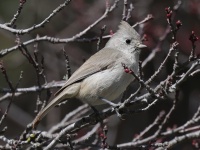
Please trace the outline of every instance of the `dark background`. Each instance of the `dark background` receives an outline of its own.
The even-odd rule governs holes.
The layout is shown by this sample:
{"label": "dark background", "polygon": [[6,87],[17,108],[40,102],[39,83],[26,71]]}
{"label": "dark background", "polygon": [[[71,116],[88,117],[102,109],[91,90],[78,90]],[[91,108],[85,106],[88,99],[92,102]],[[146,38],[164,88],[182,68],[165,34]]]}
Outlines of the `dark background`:
{"label": "dark background", "polygon": [[[21,40],[24,41],[34,38],[38,35],[42,36],[46,35],[54,37],[63,38],[71,37],[84,29],[100,17],[105,12],[105,0],[77,0],[71,2],[67,7],[56,15],[44,28],[40,28],[29,34],[20,36]],[[66,73],[65,60],[62,52],[63,46],[69,58],[72,73],[90,56],[96,52],[97,48],[97,42],[84,43],[76,42],[65,44],[52,44],[48,42],[41,42],[38,47],[40,55],[44,55],[45,65],[45,72],[48,82],[55,80],[56,81],[62,80]],[[155,19],[135,29],[142,35],[147,34],[149,40],[144,43],[149,47],[141,53],[141,60],[143,60],[148,56],[158,43],[159,39],[164,33],[167,26],[165,7],[169,7],[173,8],[177,1],[173,0],[169,1],[165,0],[129,0],[128,3],[133,2],[134,9],[128,22],[132,25],[139,21],[143,20],[148,14],[152,14]],[[121,143],[129,141],[155,119],[161,110],[169,110],[172,105],[171,101],[163,101],[158,103],[146,112],[127,116],[125,120],[120,120],[115,116],[110,117],[108,125],[109,131],[108,142],[111,144]],[[181,20],[183,25],[177,34],[178,47],[181,54],[180,62],[184,62],[190,53],[191,49],[191,43],[188,39],[193,29],[198,37],[200,33],[200,1],[196,0],[182,0],[183,3],[176,14],[174,21]],[[31,122],[36,115],[34,112],[36,105],[37,93],[28,93],[15,98],[10,110],[7,118],[3,125],[9,126],[6,133],[8,137],[16,137],[23,131],[27,124]],[[178,126],[184,123],[195,113],[198,106],[200,96],[199,91],[200,75],[193,78],[189,79],[182,85],[180,98],[176,110],[168,123],[168,127]],[[30,87],[36,85],[36,74],[34,69],[24,56],[17,50],[0,59],[4,64],[10,79],[13,84],[17,83],[21,69],[23,72],[23,78],[20,83],[19,87]],[[40,22],[50,14],[64,0],[49,1],[51,0],[36,0],[32,1],[27,1],[17,22],[17,28],[27,28]],[[109,34],[110,30],[115,32],[122,18],[123,1],[121,0],[115,10],[105,19],[89,31],[82,37],[90,38],[100,35],[102,25],[106,25],[105,35]],[[72,100],[60,108],[56,108],[49,113],[47,117],[41,122],[41,129],[47,129],[60,120],[66,113],[82,104],[79,100]],[[169,49],[172,42],[170,34],[165,40],[161,48],[157,53],[155,58],[144,67],[144,74],[145,80],[149,78],[159,66],[165,57]],[[8,0],[0,2],[0,23],[8,22],[14,15],[18,7],[18,1]],[[12,34],[1,29],[0,32],[0,49],[8,48],[14,46],[16,37]],[[174,60],[170,59],[163,70],[152,84],[153,87],[163,80],[171,73]],[[8,87],[4,77],[0,73],[0,88]],[[0,102],[1,115],[4,112],[9,100]],[[134,92],[137,88],[137,82],[129,87],[127,95]],[[31,53],[34,49],[34,44],[27,47]],[[199,40],[197,43],[197,55],[199,52]],[[192,146],[187,147],[187,142],[183,146],[186,150]],[[99,48],[104,47],[105,39]],[[53,93],[58,89],[52,89]],[[108,1],[112,4],[112,0]]]}

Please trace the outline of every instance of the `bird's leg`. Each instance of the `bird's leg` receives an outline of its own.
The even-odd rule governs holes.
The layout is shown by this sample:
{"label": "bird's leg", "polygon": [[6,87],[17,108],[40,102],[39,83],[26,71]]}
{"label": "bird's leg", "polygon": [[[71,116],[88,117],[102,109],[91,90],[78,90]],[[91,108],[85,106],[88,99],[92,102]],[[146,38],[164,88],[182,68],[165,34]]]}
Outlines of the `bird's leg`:
{"label": "bird's leg", "polygon": [[90,105],[90,106],[93,111],[93,113],[89,116],[94,116],[95,117],[94,124],[96,124],[99,120],[102,126],[103,122],[100,115],[99,111],[93,106]]}
{"label": "bird's leg", "polygon": [[95,114],[99,114],[99,112],[95,107],[90,105],[91,109],[93,110]]}

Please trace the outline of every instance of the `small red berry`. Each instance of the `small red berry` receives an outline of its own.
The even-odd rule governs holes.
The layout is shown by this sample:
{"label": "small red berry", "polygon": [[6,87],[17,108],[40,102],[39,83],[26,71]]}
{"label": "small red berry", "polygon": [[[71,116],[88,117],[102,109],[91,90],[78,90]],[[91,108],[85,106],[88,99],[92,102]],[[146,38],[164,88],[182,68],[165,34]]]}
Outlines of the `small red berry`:
{"label": "small red berry", "polygon": [[182,27],[182,22],[179,20],[177,20],[176,23],[176,28],[179,29],[180,29],[181,25]]}
{"label": "small red berry", "polygon": [[168,17],[166,18],[171,18],[172,14],[170,13],[166,15]]}
{"label": "small red berry", "polygon": [[170,7],[166,7],[165,10],[168,14],[170,10]]}
{"label": "small red berry", "polygon": [[181,25],[182,27],[182,23],[179,19],[177,22],[176,20],[176,25],[180,27]]}
{"label": "small red berry", "polygon": [[127,73],[129,73],[130,70],[127,68],[126,68],[123,70]]}
{"label": "small red berry", "polygon": [[191,42],[196,42],[199,38],[196,36],[194,31],[193,30],[190,36],[189,39]]}

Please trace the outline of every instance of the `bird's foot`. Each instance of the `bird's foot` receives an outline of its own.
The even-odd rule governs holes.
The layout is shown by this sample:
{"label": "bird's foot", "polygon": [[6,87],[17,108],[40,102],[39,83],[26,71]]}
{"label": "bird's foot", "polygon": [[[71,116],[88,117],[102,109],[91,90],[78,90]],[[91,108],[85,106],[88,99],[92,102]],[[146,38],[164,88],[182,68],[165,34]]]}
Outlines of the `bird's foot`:
{"label": "bird's foot", "polygon": [[95,120],[91,122],[94,122],[91,124],[95,124],[100,121],[101,123],[102,121],[100,113],[95,107],[91,106],[90,107],[92,108],[93,112],[90,116],[95,118]]}

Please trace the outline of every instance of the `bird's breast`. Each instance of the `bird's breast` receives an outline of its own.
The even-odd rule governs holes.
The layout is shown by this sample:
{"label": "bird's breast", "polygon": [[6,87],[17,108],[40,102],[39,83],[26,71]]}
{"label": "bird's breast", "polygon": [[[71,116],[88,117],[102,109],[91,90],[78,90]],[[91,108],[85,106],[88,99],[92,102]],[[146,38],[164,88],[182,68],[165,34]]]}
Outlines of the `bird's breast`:
{"label": "bird's breast", "polygon": [[99,99],[101,97],[111,101],[116,99],[117,98],[124,92],[128,85],[132,82],[134,78],[131,74],[125,73],[124,69],[121,64],[113,67],[100,72],[94,74],[87,78],[82,81],[80,90],[77,96],[77,98],[91,105],[98,105],[103,103],[104,102]]}

